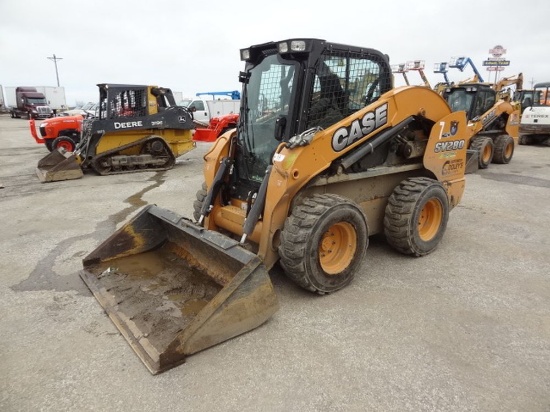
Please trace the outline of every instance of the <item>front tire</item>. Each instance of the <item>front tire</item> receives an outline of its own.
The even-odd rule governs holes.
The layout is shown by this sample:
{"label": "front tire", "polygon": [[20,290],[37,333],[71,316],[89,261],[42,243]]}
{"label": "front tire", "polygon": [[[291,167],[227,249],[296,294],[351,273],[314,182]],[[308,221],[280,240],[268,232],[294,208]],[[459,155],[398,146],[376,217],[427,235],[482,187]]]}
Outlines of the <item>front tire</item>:
{"label": "front tire", "polygon": [[388,200],[385,212],[384,225],[384,233],[389,244],[401,253],[417,256],[422,256],[432,252],[436,248],[443,236],[448,222],[449,210],[447,193],[440,182],[429,178],[420,177],[403,180],[395,189]]}
{"label": "front tire", "polygon": [[196,199],[193,204],[194,212],[193,211],[193,216],[196,222],[198,222],[201,215],[201,212],[204,201],[207,195],[207,187],[206,182],[202,182],[202,188],[196,192]]}
{"label": "front tire", "polygon": [[368,230],[366,218],[363,212],[356,204],[341,196],[333,194],[318,194],[306,199],[302,204],[295,207],[286,221],[281,234],[281,242],[279,248],[280,263],[287,276],[304,289],[321,294],[334,292],[348,285],[352,280],[365,255],[368,244]]}
{"label": "front tire", "polygon": [[76,145],[76,144],[70,137],[64,136],[58,136],[52,143],[52,150],[56,150],[60,148],[64,149],[68,152],[74,152]]}
{"label": "front tire", "polygon": [[508,135],[500,135],[495,138],[494,150],[493,163],[502,164],[508,164],[511,160],[513,156],[515,144],[513,138]]}
{"label": "front tire", "polygon": [[470,145],[470,149],[477,150],[479,158],[478,163],[480,169],[486,169],[492,161],[494,154],[494,145],[492,139],[488,137],[479,136],[472,139]]}
{"label": "front tire", "polygon": [[49,152],[50,150],[50,153],[53,149],[53,143],[54,139],[45,139],[45,145]]}

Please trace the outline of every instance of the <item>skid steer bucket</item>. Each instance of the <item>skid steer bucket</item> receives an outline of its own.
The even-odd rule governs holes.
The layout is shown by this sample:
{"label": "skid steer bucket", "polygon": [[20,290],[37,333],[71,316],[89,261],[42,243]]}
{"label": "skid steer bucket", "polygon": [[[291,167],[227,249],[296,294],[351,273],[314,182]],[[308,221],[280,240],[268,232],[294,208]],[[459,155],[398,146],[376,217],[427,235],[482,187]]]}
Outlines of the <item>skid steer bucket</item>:
{"label": "skid steer bucket", "polygon": [[467,155],[465,173],[468,174],[477,172],[479,169],[479,155],[477,150],[475,150],[467,149]]}
{"label": "skid steer bucket", "polygon": [[83,177],[83,173],[79,163],[73,153],[67,152],[60,148],[51,152],[39,161],[36,170],[37,175],[41,182],[49,182],[76,179]]}
{"label": "skid steer bucket", "polygon": [[136,217],[117,231],[84,259],[81,276],[103,308],[151,373],[157,374],[184,362],[185,356],[215,345],[259,326],[270,318],[278,308],[278,302],[268,273],[260,258],[239,246],[238,242],[219,233],[206,230],[169,211],[150,204],[145,207]]}

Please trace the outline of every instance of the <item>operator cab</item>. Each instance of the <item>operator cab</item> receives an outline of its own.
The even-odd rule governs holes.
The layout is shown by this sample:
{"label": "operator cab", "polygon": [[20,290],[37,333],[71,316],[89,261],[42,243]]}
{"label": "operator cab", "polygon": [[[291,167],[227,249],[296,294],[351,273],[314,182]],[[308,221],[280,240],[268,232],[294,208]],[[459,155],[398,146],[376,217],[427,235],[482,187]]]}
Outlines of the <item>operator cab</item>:
{"label": "operator cab", "polygon": [[453,112],[460,111],[465,111],[468,120],[476,120],[494,106],[497,100],[496,91],[491,88],[490,86],[482,84],[468,84],[466,85],[456,86],[446,89],[443,95]]}
{"label": "operator cab", "polygon": [[326,128],[370,104],[392,88],[392,75],[387,56],[375,50],[331,43],[318,39],[292,39],[276,43],[272,42],[241,50],[241,60],[246,62],[245,71],[240,73],[239,79],[243,86],[236,147],[241,153],[235,166],[234,184],[230,185],[243,193],[233,193],[231,197],[246,198],[250,192],[255,192],[262,181],[280,142],[287,142],[293,137],[313,128]]}
{"label": "operator cab", "polygon": [[533,102],[532,106],[550,106],[550,82],[541,83],[535,84],[534,89],[533,98]]}

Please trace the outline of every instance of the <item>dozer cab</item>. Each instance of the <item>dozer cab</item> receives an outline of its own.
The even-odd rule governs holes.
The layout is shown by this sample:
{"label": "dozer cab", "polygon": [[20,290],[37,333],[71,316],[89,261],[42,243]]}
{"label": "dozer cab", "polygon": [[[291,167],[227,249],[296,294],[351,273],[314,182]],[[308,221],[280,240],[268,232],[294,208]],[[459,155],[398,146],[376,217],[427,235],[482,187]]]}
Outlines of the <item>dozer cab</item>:
{"label": "dozer cab", "polygon": [[278,262],[288,277],[300,287],[318,294],[334,293],[352,282],[365,255],[370,235],[384,234],[389,244],[402,253],[418,257],[434,251],[445,233],[450,210],[461,201],[465,185],[467,125],[465,111],[452,112],[443,97],[425,86],[405,86],[393,89],[389,57],[373,49],[332,43],[319,39],[295,39],[256,45],[240,51],[246,68],[238,76],[243,86],[238,127],[218,137],[204,158],[204,185],[197,193],[193,211],[194,221],[150,204],[84,259],[81,275],[119,329],[153,374],[180,364],[189,355],[257,327],[269,319],[279,306],[268,272]]}
{"label": "dozer cab", "polygon": [[474,172],[479,169],[486,169],[491,163],[505,164],[509,163],[513,156],[514,150],[518,143],[521,111],[519,105],[504,99],[499,98],[499,92],[489,85],[480,83],[463,83],[445,89],[444,96],[453,111],[467,111],[469,137],[467,143],[468,150],[467,173]]}
{"label": "dozer cab", "polygon": [[81,178],[84,170],[92,170],[101,175],[106,175],[139,171],[158,171],[172,168],[177,157],[193,149],[195,145],[192,139],[193,122],[191,113],[185,108],[176,105],[172,91],[168,88],[149,86],[117,84],[99,84],[99,103],[98,118],[84,119],[81,133],[78,143],[70,141],[70,137],[63,138],[75,148],[74,152],[67,152],[63,146],[55,150],[39,161],[36,171],[41,182],[48,182]]}

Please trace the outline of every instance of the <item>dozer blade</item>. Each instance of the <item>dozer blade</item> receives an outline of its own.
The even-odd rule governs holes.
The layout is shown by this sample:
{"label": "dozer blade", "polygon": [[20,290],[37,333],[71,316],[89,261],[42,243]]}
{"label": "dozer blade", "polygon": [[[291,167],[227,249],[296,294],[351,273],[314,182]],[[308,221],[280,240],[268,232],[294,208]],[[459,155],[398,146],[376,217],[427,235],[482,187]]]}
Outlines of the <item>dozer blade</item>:
{"label": "dozer blade", "polygon": [[83,173],[79,163],[75,155],[62,149],[58,149],[51,152],[39,161],[36,170],[37,175],[41,182],[49,182],[76,179],[83,177]]}
{"label": "dozer blade", "polygon": [[169,211],[151,205],[145,207],[135,218],[122,227],[83,260],[82,278],[116,326],[153,375],[183,363],[186,356],[220,343],[259,326],[270,318],[278,308],[278,302],[268,272],[258,256],[240,247],[238,242],[217,232],[206,230]]}

